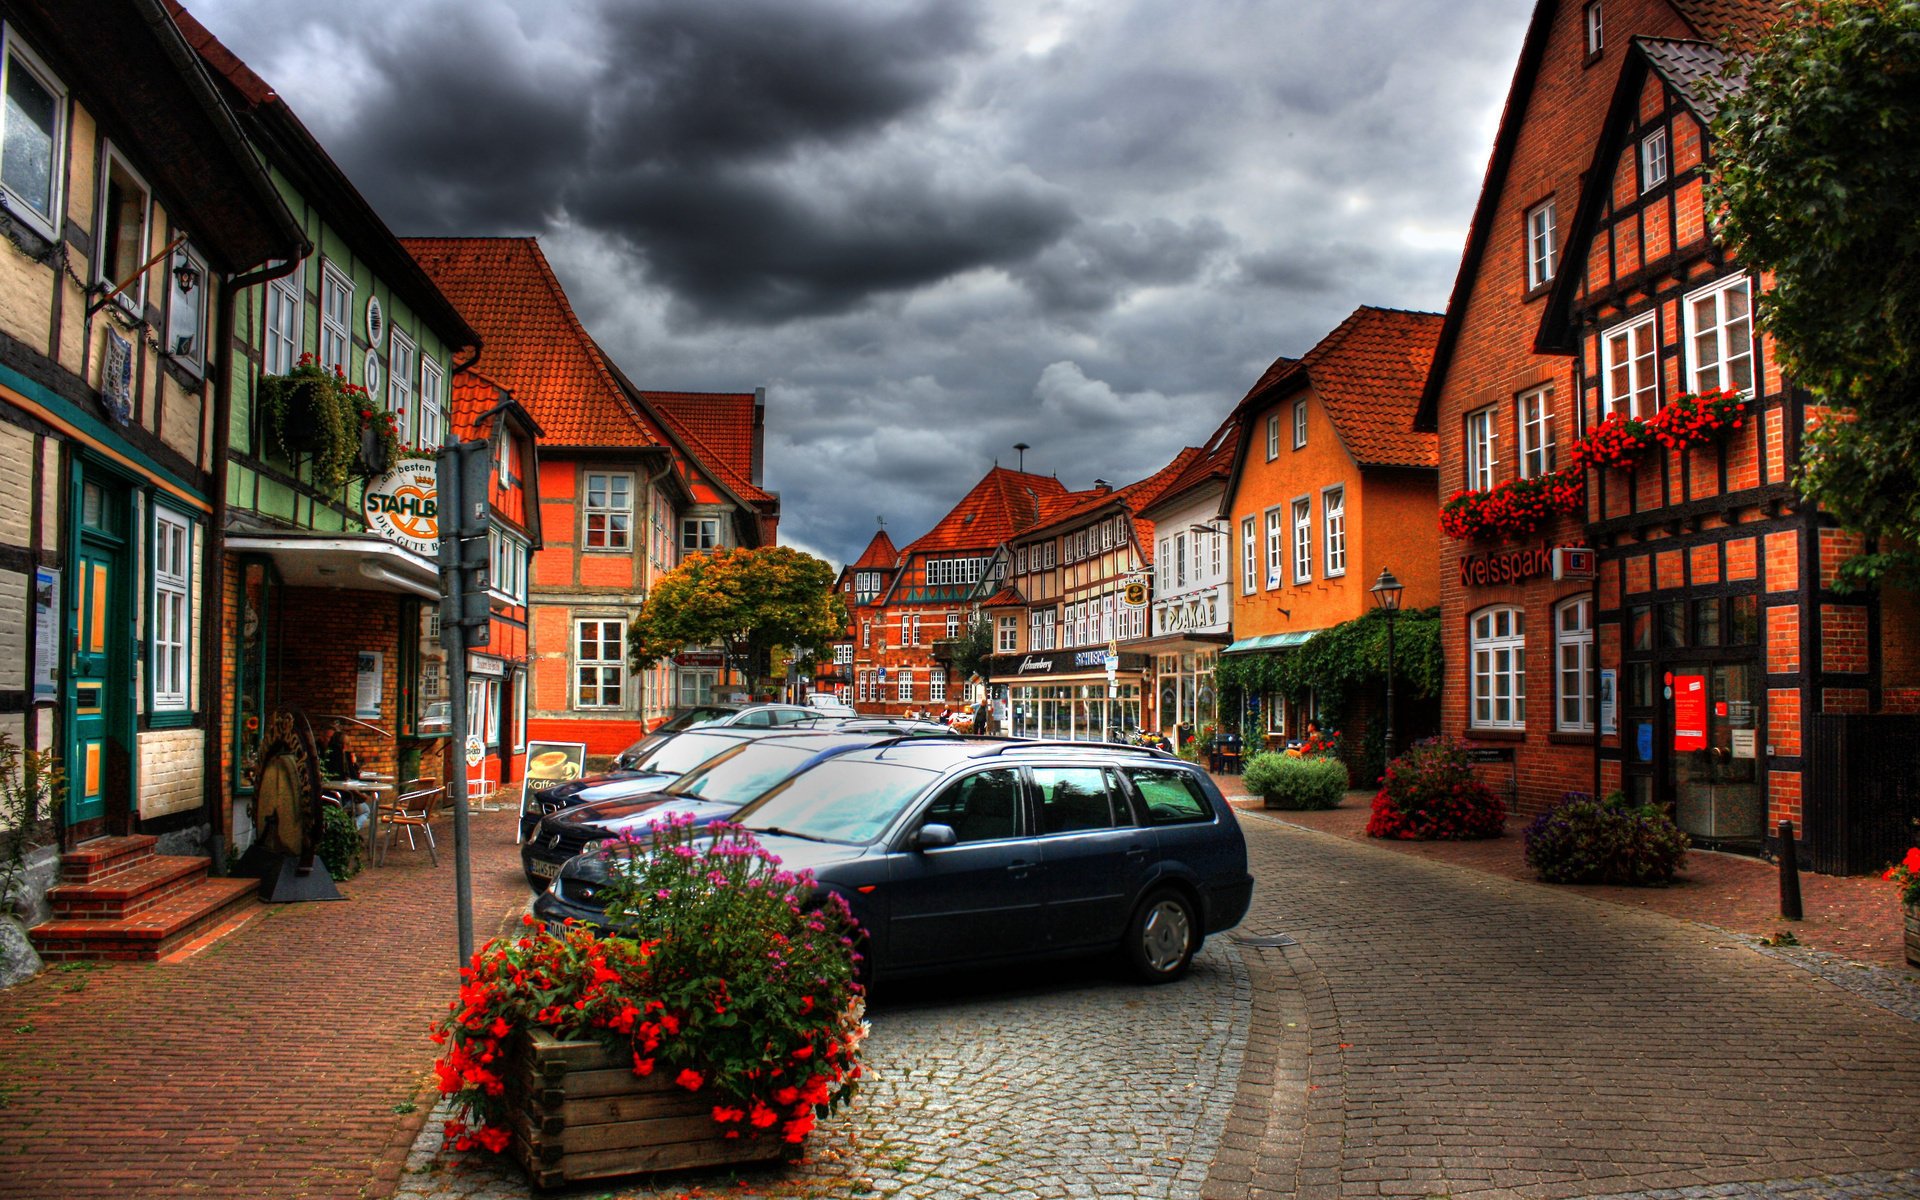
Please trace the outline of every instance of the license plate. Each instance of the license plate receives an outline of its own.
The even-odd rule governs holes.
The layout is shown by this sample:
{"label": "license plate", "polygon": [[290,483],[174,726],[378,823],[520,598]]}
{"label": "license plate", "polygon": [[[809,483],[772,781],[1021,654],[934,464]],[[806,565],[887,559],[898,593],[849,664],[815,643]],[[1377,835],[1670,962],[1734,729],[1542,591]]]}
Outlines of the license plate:
{"label": "license plate", "polygon": [[532,874],[537,877],[550,879],[556,877],[562,864],[554,862],[549,862],[535,859],[531,861],[530,869]]}

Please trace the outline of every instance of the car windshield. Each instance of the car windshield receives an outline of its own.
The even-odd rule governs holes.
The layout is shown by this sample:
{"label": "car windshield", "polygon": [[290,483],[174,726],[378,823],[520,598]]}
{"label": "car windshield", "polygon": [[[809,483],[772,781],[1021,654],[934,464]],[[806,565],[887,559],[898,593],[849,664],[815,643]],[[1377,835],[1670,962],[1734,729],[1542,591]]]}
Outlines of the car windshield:
{"label": "car windshield", "polygon": [[741,744],[736,738],[709,734],[690,733],[672,737],[646,751],[629,765],[630,769],[677,775],[684,774],[723,751]]}
{"label": "car windshield", "polygon": [[670,794],[726,803],[742,804],[758,796],[800,767],[821,748],[817,745],[801,746],[786,744],[742,743],[737,749],[706,762],[667,789]]}
{"label": "car windshield", "polygon": [[680,712],[664,725],[664,729],[675,730],[693,729],[717,723],[735,714],[735,709],[710,706],[702,706]]}
{"label": "car windshield", "polygon": [[741,810],[735,819],[749,828],[835,842],[867,844],[882,834],[933,777],[932,773],[894,763],[830,759],[783,782]]}

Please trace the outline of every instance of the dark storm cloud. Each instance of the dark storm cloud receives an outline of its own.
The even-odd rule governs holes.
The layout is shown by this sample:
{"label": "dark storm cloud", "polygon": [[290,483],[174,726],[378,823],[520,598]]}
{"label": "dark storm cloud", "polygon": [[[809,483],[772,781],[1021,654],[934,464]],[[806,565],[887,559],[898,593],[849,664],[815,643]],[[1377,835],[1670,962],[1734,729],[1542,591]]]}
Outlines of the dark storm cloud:
{"label": "dark storm cloud", "polygon": [[1097,312],[1115,305],[1133,286],[1178,284],[1194,279],[1214,253],[1232,241],[1225,228],[1214,218],[1201,218],[1182,224],[1162,217],[1139,223],[1107,222],[1088,226],[1056,242],[1011,273],[1030,288],[1043,309],[1052,312]]}

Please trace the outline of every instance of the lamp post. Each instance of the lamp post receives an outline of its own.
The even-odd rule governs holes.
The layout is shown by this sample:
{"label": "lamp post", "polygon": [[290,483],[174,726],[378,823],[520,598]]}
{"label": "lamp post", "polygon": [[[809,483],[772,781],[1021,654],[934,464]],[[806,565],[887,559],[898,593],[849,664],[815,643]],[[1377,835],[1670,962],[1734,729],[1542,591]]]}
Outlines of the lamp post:
{"label": "lamp post", "polygon": [[1394,739],[1393,683],[1394,669],[1394,618],[1400,604],[1403,587],[1387,568],[1383,568],[1377,580],[1370,590],[1377,606],[1386,613],[1388,632],[1388,653],[1386,699],[1385,758],[1389,762],[1393,759]]}

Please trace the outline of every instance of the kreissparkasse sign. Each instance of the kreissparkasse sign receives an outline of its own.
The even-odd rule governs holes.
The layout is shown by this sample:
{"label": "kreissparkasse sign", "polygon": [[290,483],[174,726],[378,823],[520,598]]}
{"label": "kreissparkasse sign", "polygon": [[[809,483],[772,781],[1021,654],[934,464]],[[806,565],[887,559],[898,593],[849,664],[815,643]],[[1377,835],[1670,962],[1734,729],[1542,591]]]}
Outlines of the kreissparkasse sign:
{"label": "kreissparkasse sign", "polygon": [[[1524,582],[1535,578],[1555,576],[1555,552],[1585,547],[1553,547],[1543,544],[1539,546],[1481,553],[1464,556],[1459,560],[1459,579],[1462,587],[1482,587]],[[1591,570],[1591,559],[1586,559],[1586,570]]]}

